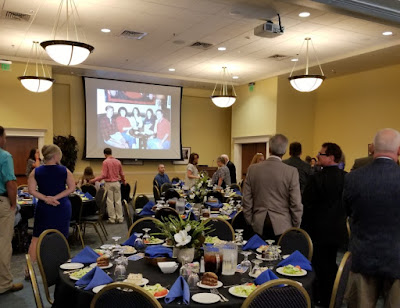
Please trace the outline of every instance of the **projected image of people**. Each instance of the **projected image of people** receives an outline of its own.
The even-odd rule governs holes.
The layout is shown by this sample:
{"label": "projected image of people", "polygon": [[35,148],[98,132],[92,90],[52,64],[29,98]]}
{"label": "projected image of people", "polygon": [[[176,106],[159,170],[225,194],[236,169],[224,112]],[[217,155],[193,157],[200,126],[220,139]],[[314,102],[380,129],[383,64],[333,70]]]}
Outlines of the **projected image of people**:
{"label": "projected image of people", "polygon": [[163,111],[159,109],[156,113],[157,120],[156,120],[154,128],[154,132],[156,133],[155,137],[153,136],[148,139],[148,148],[151,149],[169,149],[170,147],[170,141],[171,127],[170,122],[166,119],[164,117]]}

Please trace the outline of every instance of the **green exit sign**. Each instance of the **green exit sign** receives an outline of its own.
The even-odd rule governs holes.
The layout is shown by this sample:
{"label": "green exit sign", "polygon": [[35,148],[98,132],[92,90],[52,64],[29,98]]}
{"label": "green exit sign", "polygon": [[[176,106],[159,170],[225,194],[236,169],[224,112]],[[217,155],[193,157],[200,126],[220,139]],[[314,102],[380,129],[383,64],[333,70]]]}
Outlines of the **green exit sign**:
{"label": "green exit sign", "polygon": [[11,64],[9,64],[1,63],[1,70],[4,71],[11,71]]}

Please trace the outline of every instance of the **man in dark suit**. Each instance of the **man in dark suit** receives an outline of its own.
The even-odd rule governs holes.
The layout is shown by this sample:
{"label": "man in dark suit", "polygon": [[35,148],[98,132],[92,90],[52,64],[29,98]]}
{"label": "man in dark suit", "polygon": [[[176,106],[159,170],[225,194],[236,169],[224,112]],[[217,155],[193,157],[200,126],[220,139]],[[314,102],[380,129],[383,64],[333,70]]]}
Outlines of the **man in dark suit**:
{"label": "man in dark suit", "polygon": [[346,215],[342,200],[342,196],[345,174],[343,170],[339,169],[338,164],[342,156],[342,150],[336,143],[324,143],[318,155],[318,163],[322,168],[321,172],[317,172],[310,177],[304,190],[302,200],[304,207],[304,213],[302,223],[302,228],[308,232],[312,239],[314,246],[314,251],[312,263],[316,273],[317,279],[315,286],[314,298],[319,306],[328,307],[334,282],[338,268],[336,262],[337,251],[344,243],[346,236]]}
{"label": "man in dark suit", "polygon": [[233,184],[237,182],[236,177],[236,168],[234,164],[230,161],[228,156],[229,155],[225,154],[220,155],[225,159],[225,164],[228,168],[230,172],[231,184]]}
{"label": "man in dark suit", "polygon": [[367,165],[373,162],[373,155],[374,153],[373,144],[368,144],[368,155],[369,156],[356,159],[355,159],[353,167],[352,166],[351,171],[353,171],[357,169]]}
{"label": "man in dark suit", "polygon": [[301,160],[302,148],[301,144],[298,142],[294,142],[290,144],[289,150],[290,158],[282,161],[287,164],[294,167],[298,170],[299,174],[300,189],[302,193],[303,192],[309,176],[310,176],[311,172],[311,166],[307,163]]}
{"label": "man in dark suit", "polygon": [[370,164],[346,175],[343,196],[343,200],[351,219],[351,234],[349,250],[352,254],[352,263],[346,295],[349,308],[369,308],[375,307],[379,295],[383,294],[385,301],[385,307],[400,307],[400,230],[399,226],[400,212],[400,167],[396,164],[400,151],[400,133],[392,129],[383,129],[377,133],[374,139],[374,161]]}

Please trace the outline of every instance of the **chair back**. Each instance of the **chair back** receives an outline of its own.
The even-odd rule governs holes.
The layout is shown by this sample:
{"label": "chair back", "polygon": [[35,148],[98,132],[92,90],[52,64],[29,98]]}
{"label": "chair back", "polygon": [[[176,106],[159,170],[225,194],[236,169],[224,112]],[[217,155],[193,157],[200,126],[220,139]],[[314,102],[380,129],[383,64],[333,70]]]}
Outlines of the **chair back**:
{"label": "chair back", "polygon": [[158,186],[154,185],[153,187],[153,191],[154,199],[155,201],[160,200],[160,192],[158,188]]}
{"label": "chair back", "polygon": [[[174,198],[178,198],[178,199],[180,198],[180,194],[174,189],[172,188],[170,188],[166,191],[165,192],[164,197],[165,195],[165,200],[168,200]],[[168,184],[166,183],[162,185]]]}
{"label": "chair back", "polygon": [[81,191],[84,193],[88,193],[93,197],[95,197],[97,193],[96,187],[94,185],[90,184],[85,184],[81,186]]}
{"label": "chair back", "polygon": [[174,177],[173,179],[172,177],[171,183],[177,183],[181,180],[180,179],[179,177]]}
{"label": "chair back", "polygon": [[99,212],[100,217],[103,219],[106,212],[106,202],[107,192],[104,187],[103,185],[102,187],[100,187],[96,194],[95,198],[96,202]]}
{"label": "chair back", "polygon": [[80,223],[82,215],[83,207],[82,199],[79,195],[75,194],[72,194],[68,196],[69,200],[70,200],[72,212],[70,221],[75,221],[76,223]]}
{"label": "chair back", "polygon": [[278,241],[278,245],[281,246],[282,254],[290,254],[297,250],[303,254],[307,259],[311,261],[313,254],[313,244],[311,239],[308,233],[302,229],[298,228],[290,228],[282,234]]}
{"label": "chair back", "polygon": [[132,217],[129,210],[129,206],[126,200],[122,200],[122,205],[125,218],[125,222],[126,220],[128,230],[129,230],[133,222],[132,221]]}
{"label": "chair back", "polygon": [[41,233],[39,237],[37,245],[37,261],[40,271],[47,299],[51,305],[53,301],[50,297],[49,287],[55,285],[59,278],[59,266],[67,261],[70,257],[70,249],[67,241],[63,234],[59,231],[54,229],[49,229]]}
{"label": "chair back", "polygon": [[221,218],[210,218],[206,220],[205,225],[211,227],[211,231],[207,234],[210,236],[218,236],[219,239],[227,241],[234,241],[235,238],[234,231],[231,225],[225,220]]}
{"label": "chair back", "polygon": [[133,199],[135,199],[135,197],[137,189],[137,181],[136,179],[133,187],[132,198]]}
{"label": "chair back", "polygon": [[134,205],[134,207],[135,209],[142,208],[149,202],[149,198],[145,195],[141,194],[135,198]]}
{"label": "chair back", "polygon": [[207,194],[207,199],[211,196],[216,198],[218,199],[220,203],[222,203],[224,199],[223,194],[218,191],[209,191]]}
{"label": "chair back", "polygon": [[31,259],[29,254],[25,254],[26,258],[27,266],[29,273],[30,280],[34,297],[36,305],[37,308],[43,308],[43,302],[41,297],[40,292],[37,281],[36,275],[34,269],[32,265]]}
{"label": "chair back", "polygon": [[334,284],[331,297],[329,308],[338,308],[342,307],[342,305],[347,285],[351,267],[352,259],[350,252],[346,252],[343,257],[338,270]]}
{"label": "chair back", "polygon": [[161,188],[159,186],[159,184],[154,177],[153,182],[153,186],[157,186],[157,188]]}
{"label": "chair back", "polygon": [[351,236],[350,220],[350,217],[347,217],[346,221],[346,225],[348,236],[349,240]]}
{"label": "chair back", "polygon": [[179,219],[180,216],[176,210],[172,208],[166,207],[167,208],[162,208],[156,211],[155,214],[155,218],[161,221],[163,221],[170,216],[174,217]]}
{"label": "chair back", "polygon": [[295,281],[288,279],[275,279],[263,284],[250,294],[240,307],[243,308],[311,308],[311,303],[310,298],[306,290]]}
{"label": "chair back", "polygon": [[131,187],[129,183],[124,184],[126,185],[122,184],[121,185],[121,200],[126,200],[128,204],[131,201],[130,196]]}
{"label": "chair back", "polygon": [[[156,223],[158,219],[151,217],[146,217],[138,220],[133,223],[130,228],[128,232],[128,238],[134,233],[142,233],[143,235],[143,228],[149,228],[150,230],[148,234],[161,232],[161,230],[157,227]],[[162,236],[157,236],[160,237]]]}
{"label": "chair back", "polygon": [[126,283],[120,283],[119,282],[110,284],[103,288],[100,292],[96,294],[91,302],[90,307],[93,308],[111,308],[115,307],[134,308],[159,308],[163,307],[160,304],[151,294],[140,287],[132,284]]}
{"label": "chair back", "polygon": [[230,187],[231,189],[238,190],[241,192],[241,187],[237,184],[231,184]]}
{"label": "chair back", "polygon": [[232,227],[234,230],[238,229],[242,229],[244,230],[243,235],[243,239],[245,240],[249,240],[255,233],[250,225],[248,224],[247,223],[244,216],[243,211],[239,211],[233,218],[231,223]]}
{"label": "chair back", "polygon": [[173,187],[171,183],[166,183],[162,184],[162,185],[160,189],[160,193],[162,194],[164,193],[171,188],[173,188]]}
{"label": "chair back", "polygon": [[21,190],[29,187],[28,186],[27,184],[21,184],[23,185],[19,185],[17,188],[17,190]]}

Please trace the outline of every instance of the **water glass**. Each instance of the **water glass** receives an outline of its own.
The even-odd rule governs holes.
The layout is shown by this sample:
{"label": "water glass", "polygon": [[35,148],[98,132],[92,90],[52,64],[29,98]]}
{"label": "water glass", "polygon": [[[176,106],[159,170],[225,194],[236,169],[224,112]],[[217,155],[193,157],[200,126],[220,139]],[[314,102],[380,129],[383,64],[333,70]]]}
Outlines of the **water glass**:
{"label": "water glass", "polygon": [[116,281],[122,281],[126,279],[126,268],[123,262],[120,261],[122,260],[118,260],[114,272],[114,277]]}
{"label": "water glass", "polygon": [[236,271],[238,255],[238,249],[236,244],[232,243],[227,243],[222,247],[223,252],[222,273],[222,275],[234,275]]}
{"label": "water glass", "polygon": [[185,210],[185,200],[182,198],[180,198],[176,203],[176,208],[177,212],[181,215],[184,214]]}

